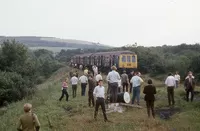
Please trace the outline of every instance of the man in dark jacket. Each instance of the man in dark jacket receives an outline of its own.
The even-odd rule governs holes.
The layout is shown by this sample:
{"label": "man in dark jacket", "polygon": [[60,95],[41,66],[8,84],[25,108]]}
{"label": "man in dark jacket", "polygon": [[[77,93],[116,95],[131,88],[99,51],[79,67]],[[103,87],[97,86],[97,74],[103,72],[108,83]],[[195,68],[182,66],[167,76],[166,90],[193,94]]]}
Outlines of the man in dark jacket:
{"label": "man in dark jacket", "polygon": [[129,75],[128,76],[129,81],[130,85],[130,94],[132,91],[132,83],[130,83],[131,78],[134,76],[134,71],[131,71]]}
{"label": "man in dark jacket", "polygon": [[189,101],[189,94],[191,91],[191,103],[193,100],[194,94],[195,82],[194,78],[192,74],[192,73],[191,71],[188,75],[188,76],[185,80],[184,87],[185,85],[186,95],[186,100]]}
{"label": "man in dark jacket", "polygon": [[127,75],[125,70],[124,70],[122,75],[121,76],[121,80],[123,88],[123,92],[128,92],[128,81],[129,83],[128,75]]}
{"label": "man in dark jacket", "polygon": [[154,108],[154,104],[155,98],[154,94],[156,94],[156,89],[154,85],[152,85],[152,81],[150,78],[148,81],[148,85],[144,87],[143,93],[145,94],[145,98],[144,98],[146,102],[147,109],[148,117],[150,117],[150,110],[151,108],[153,118],[155,118]]}
{"label": "man in dark jacket", "polygon": [[88,93],[88,102],[89,108],[91,105],[91,101],[92,103],[93,108],[94,106],[94,99],[93,92],[96,85],[96,81],[95,80],[91,74],[89,74],[88,79],[89,88]]}

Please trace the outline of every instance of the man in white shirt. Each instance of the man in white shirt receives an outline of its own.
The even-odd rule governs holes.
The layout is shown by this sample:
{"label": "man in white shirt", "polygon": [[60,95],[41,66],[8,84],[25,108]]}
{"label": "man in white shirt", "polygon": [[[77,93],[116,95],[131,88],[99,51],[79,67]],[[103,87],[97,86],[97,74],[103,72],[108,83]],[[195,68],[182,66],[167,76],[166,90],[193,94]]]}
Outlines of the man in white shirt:
{"label": "man in white shirt", "polygon": [[117,68],[114,66],[111,67],[112,71],[108,73],[107,80],[109,83],[109,84],[111,91],[110,92],[112,97],[111,98],[111,102],[113,103],[117,103],[117,95],[118,89],[117,91],[118,87],[118,83],[120,80],[120,76],[118,72],[116,72]]}
{"label": "man in white shirt", "polygon": [[167,86],[168,98],[168,102],[170,107],[171,106],[171,102],[173,106],[175,104],[174,97],[174,89],[175,85],[176,85],[174,76],[172,76],[172,73],[169,73],[168,76],[165,81],[165,85]]}
{"label": "man in white shirt", "polygon": [[98,85],[99,83],[99,85],[95,87],[94,91],[93,92],[94,97],[96,97],[96,101],[95,110],[94,117],[95,121],[98,113],[98,109],[100,105],[101,107],[104,118],[104,121],[107,122],[108,120],[106,114],[105,105],[105,101],[104,99],[105,95],[104,97],[105,93],[105,89],[103,85],[103,81],[101,80],[100,79]]}
{"label": "man in white shirt", "polygon": [[72,95],[74,99],[76,96],[77,86],[78,82],[78,78],[77,78],[75,73],[74,72],[73,76],[70,81],[71,81],[72,89]]}
{"label": "man in white shirt", "polygon": [[84,75],[82,75],[79,79],[81,83],[81,96],[85,96],[86,86],[87,86],[88,78]]}
{"label": "man in white shirt", "polygon": [[87,66],[84,70],[84,74],[87,75],[88,75],[88,70]]}
{"label": "man in white shirt", "polygon": [[82,70],[83,69],[83,65],[79,65],[79,69]]}
{"label": "man in white shirt", "polygon": [[100,72],[97,73],[99,74],[95,76],[97,77],[95,77],[97,85],[98,85],[99,80],[103,80],[103,79]]}
{"label": "man in white shirt", "polygon": [[138,76],[139,74],[137,71],[136,75],[135,75],[131,78],[130,83],[132,83],[133,95],[132,100],[132,104],[134,104],[135,100],[136,97],[137,99],[137,103],[139,106],[140,95],[140,91],[141,83],[143,83],[143,79],[142,81],[141,77]]}
{"label": "man in white shirt", "polygon": [[176,81],[176,88],[178,88],[178,85],[180,81],[180,76],[176,70],[176,75],[175,73],[174,77]]}
{"label": "man in white shirt", "polygon": [[98,73],[98,68],[95,64],[92,68],[93,68],[94,76],[95,77]]}

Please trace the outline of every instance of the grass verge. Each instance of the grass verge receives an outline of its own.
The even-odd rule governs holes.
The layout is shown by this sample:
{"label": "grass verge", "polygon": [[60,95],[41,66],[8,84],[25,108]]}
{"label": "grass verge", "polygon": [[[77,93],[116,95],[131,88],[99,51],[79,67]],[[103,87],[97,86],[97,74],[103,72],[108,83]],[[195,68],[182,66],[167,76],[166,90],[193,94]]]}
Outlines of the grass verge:
{"label": "grass verge", "polygon": [[[126,111],[122,113],[112,113],[108,114],[108,119],[112,121],[112,123],[104,123],[102,113],[99,109],[98,120],[94,122],[93,118],[94,108],[88,107],[87,96],[84,97],[80,96],[80,84],[78,87],[78,93],[76,98],[72,98],[71,86],[69,86],[68,94],[70,95],[68,103],[64,99],[60,102],[58,100],[61,94],[61,79],[66,78],[70,68],[66,67],[58,71],[50,78],[44,83],[38,86],[38,89],[34,95],[28,97],[21,101],[14,103],[10,104],[6,109],[1,109],[0,112],[1,118],[0,131],[12,131],[16,130],[16,125],[18,121],[19,116],[23,113],[23,104],[28,102],[33,104],[33,111],[37,114],[41,124],[41,131],[199,131],[200,129],[200,105],[198,101],[192,103],[188,103],[183,100],[184,91],[182,87],[175,89],[175,93],[176,107],[180,108],[181,112],[174,115],[168,120],[163,120],[157,115],[155,120],[147,118],[145,103],[143,99],[144,95],[141,93],[141,104],[144,108],[140,109],[134,108],[126,108]],[[167,97],[166,88],[164,88],[162,82],[160,81],[153,80],[155,85],[157,86],[157,92],[155,106],[157,108],[164,108],[167,104]],[[145,81],[150,77],[144,76]],[[141,92],[144,90],[141,88]],[[106,88],[106,84],[104,83],[104,84]]]}

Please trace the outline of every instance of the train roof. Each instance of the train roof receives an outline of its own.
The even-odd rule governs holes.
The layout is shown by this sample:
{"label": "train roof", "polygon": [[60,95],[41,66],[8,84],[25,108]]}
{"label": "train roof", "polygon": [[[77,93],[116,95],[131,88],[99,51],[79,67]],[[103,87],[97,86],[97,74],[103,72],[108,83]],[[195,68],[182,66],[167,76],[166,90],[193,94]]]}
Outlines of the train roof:
{"label": "train roof", "polygon": [[127,54],[136,54],[134,52],[128,51],[112,51],[108,52],[104,52],[90,53],[76,55],[73,57],[82,57],[89,56],[87,57],[91,56],[95,56],[106,55],[114,55]]}
{"label": "train roof", "polygon": [[136,54],[134,52],[128,51],[113,51],[109,52],[100,52],[92,54],[92,56],[106,55],[114,55],[127,54]]}
{"label": "train roof", "polygon": [[80,54],[73,56],[76,57],[81,57],[90,56],[94,53],[87,53],[85,54]]}

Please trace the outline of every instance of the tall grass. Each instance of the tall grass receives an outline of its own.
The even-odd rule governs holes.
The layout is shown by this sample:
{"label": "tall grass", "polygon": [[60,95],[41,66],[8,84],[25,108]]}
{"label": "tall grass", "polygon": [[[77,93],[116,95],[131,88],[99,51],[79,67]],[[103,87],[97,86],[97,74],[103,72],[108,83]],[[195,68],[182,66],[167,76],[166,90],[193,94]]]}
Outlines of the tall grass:
{"label": "tall grass", "polygon": [[[141,103],[142,109],[132,108],[126,108],[125,112],[121,113],[113,113],[107,114],[108,119],[112,121],[111,123],[105,123],[103,120],[103,116],[100,109],[96,122],[93,118],[94,108],[88,107],[87,96],[84,97],[80,96],[80,84],[78,87],[78,93],[76,98],[72,98],[71,86],[69,86],[68,92],[70,96],[67,103],[64,98],[61,102],[58,100],[61,94],[61,79],[67,77],[68,72],[71,68],[65,68],[60,70],[56,73],[43,84],[39,85],[36,94],[21,101],[14,103],[10,104],[7,109],[1,110],[1,118],[0,131],[12,131],[16,130],[16,125],[18,121],[19,116],[23,113],[23,103],[29,102],[33,104],[33,111],[37,114],[41,124],[41,131],[200,131],[200,124],[199,126],[200,119],[200,114],[199,110],[200,105],[198,102],[188,103],[183,100],[181,95],[184,91],[181,86],[180,89],[175,89],[176,103],[176,107],[180,107],[182,112],[174,115],[168,120],[161,120],[158,115],[157,115],[155,120],[150,118],[149,120],[147,117],[144,99],[141,99]],[[157,99],[155,103],[156,108],[161,108],[167,105],[167,97],[166,88],[163,86],[158,86],[157,89],[158,94],[156,95]],[[162,82],[154,80],[155,85],[161,85]],[[141,98],[144,96],[141,92]],[[104,83],[105,87],[108,84]],[[144,78],[148,79],[149,77]]]}

